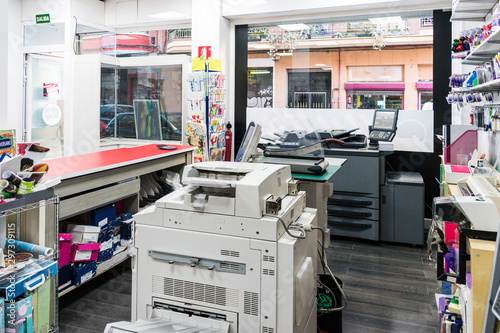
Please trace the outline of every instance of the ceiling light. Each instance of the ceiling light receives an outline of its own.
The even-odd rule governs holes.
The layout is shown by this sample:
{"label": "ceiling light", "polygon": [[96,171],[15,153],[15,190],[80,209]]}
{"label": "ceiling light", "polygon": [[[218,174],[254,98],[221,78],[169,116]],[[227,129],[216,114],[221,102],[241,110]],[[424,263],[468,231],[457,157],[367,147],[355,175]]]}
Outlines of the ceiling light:
{"label": "ceiling light", "polygon": [[326,67],[321,69],[330,71],[333,69],[330,67]]}
{"label": "ceiling light", "polygon": [[321,67],[326,67],[326,64],[316,64],[316,66]]}
{"label": "ceiling light", "polygon": [[302,23],[298,23],[300,24],[290,24],[278,25],[278,27],[282,28],[282,29],[290,31],[309,30],[310,28],[306,25]]}
{"label": "ceiling light", "polygon": [[403,22],[402,18],[399,16],[391,16],[389,17],[384,17],[374,18],[370,18],[369,21],[374,24],[382,24],[399,23]]}
{"label": "ceiling light", "polygon": [[316,45],[321,46],[327,46],[338,45],[338,42],[336,41],[320,41],[316,42]]}
{"label": "ceiling light", "polygon": [[293,55],[293,52],[279,52],[277,53],[276,54],[276,55],[281,56],[289,56]]}

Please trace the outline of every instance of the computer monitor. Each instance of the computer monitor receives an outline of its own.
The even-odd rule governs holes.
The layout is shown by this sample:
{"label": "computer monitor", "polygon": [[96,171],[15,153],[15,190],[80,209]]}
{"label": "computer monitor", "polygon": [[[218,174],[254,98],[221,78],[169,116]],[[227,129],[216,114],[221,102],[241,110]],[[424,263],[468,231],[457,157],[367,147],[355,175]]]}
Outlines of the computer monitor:
{"label": "computer monitor", "polygon": [[392,109],[381,109],[379,110],[375,110],[374,114],[373,123],[370,129],[369,140],[370,138],[370,146],[378,146],[378,142],[381,141],[391,142],[394,138],[396,133],[397,128],[398,110]]}
{"label": "computer monitor", "polygon": [[235,158],[235,162],[247,162],[255,152],[261,137],[262,131],[260,125],[253,122],[250,122],[239,149],[237,154]]}

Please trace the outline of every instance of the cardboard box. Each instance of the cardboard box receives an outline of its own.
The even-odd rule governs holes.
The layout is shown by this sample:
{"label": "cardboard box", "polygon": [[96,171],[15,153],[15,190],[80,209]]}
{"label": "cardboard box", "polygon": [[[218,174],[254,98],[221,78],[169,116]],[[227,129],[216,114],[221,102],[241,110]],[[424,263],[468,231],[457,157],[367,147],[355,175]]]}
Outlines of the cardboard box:
{"label": "cardboard box", "polygon": [[104,262],[98,264],[97,267],[97,272],[100,273],[106,270],[120,262],[124,260],[129,256],[128,252],[128,248],[120,247],[119,246],[115,252],[112,258]]}
{"label": "cardboard box", "polygon": [[59,260],[58,267],[60,268],[70,263],[71,255],[71,242],[72,234],[70,233],[60,233],[59,236]]}
{"label": "cardboard box", "polygon": [[73,263],[69,263],[59,269],[58,278],[58,291],[60,292],[71,286],[73,282],[74,272],[74,265]]}
{"label": "cardboard box", "polygon": [[43,285],[39,287],[32,293],[31,292],[33,307],[33,319],[34,333],[48,333],[50,326],[51,299],[51,279],[47,279]]}
{"label": "cardboard box", "polygon": [[93,243],[97,243],[100,231],[100,227],[86,225],[68,224],[66,226],[68,232],[72,234],[71,242],[80,244]]}
{"label": "cardboard box", "polygon": [[73,244],[71,250],[71,262],[77,262],[92,261],[97,260],[99,252],[101,245],[100,243],[89,243],[85,244]]}
{"label": "cardboard box", "polygon": [[73,283],[75,285],[79,285],[91,279],[96,275],[96,271],[97,263],[96,261],[90,261],[85,263],[77,264],[75,265]]}
{"label": "cardboard box", "polygon": [[132,219],[128,219],[123,221],[122,221],[120,225],[120,234],[121,240],[130,240],[132,237],[134,220]]}
{"label": "cardboard box", "polygon": [[115,208],[115,204],[113,203],[100,208],[94,210],[90,212],[90,223],[91,225],[101,227],[105,227],[108,223],[116,218]]}
{"label": "cardboard box", "polygon": [[24,295],[14,301],[16,302],[10,302],[6,307],[6,313],[5,322],[6,332],[13,333],[33,333],[33,316],[32,307],[33,309],[32,299],[31,295]]}

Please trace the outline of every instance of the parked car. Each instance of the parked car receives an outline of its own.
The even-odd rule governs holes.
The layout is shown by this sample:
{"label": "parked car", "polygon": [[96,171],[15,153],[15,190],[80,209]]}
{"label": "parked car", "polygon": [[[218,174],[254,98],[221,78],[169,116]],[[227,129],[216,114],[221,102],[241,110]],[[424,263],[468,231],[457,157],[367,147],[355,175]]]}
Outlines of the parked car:
{"label": "parked car", "polygon": [[[101,105],[100,110],[100,119],[103,123],[108,124],[115,116],[115,104],[108,104],[104,105]],[[117,104],[116,107],[116,114],[127,113],[133,113],[134,109],[132,105]]]}
{"label": "parked car", "polygon": [[[104,137],[114,137],[115,125],[115,121],[116,123],[117,133],[116,137],[129,138],[137,138],[136,134],[136,130],[135,119],[134,113],[120,113],[108,123],[104,131]],[[181,132],[178,128],[174,126],[171,122],[166,119],[164,115],[161,115],[162,139],[167,140],[179,141],[182,139]]]}

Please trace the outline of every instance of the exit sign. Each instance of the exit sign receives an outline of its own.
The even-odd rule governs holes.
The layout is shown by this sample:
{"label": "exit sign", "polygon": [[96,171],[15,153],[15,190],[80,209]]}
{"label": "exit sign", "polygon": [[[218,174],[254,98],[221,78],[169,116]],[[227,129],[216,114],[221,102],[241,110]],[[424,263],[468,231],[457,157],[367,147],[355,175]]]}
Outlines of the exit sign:
{"label": "exit sign", "polygon": [[49,23],[50,23],[50,14],[38,14],[40,15],[36,15],[36,24]]}

